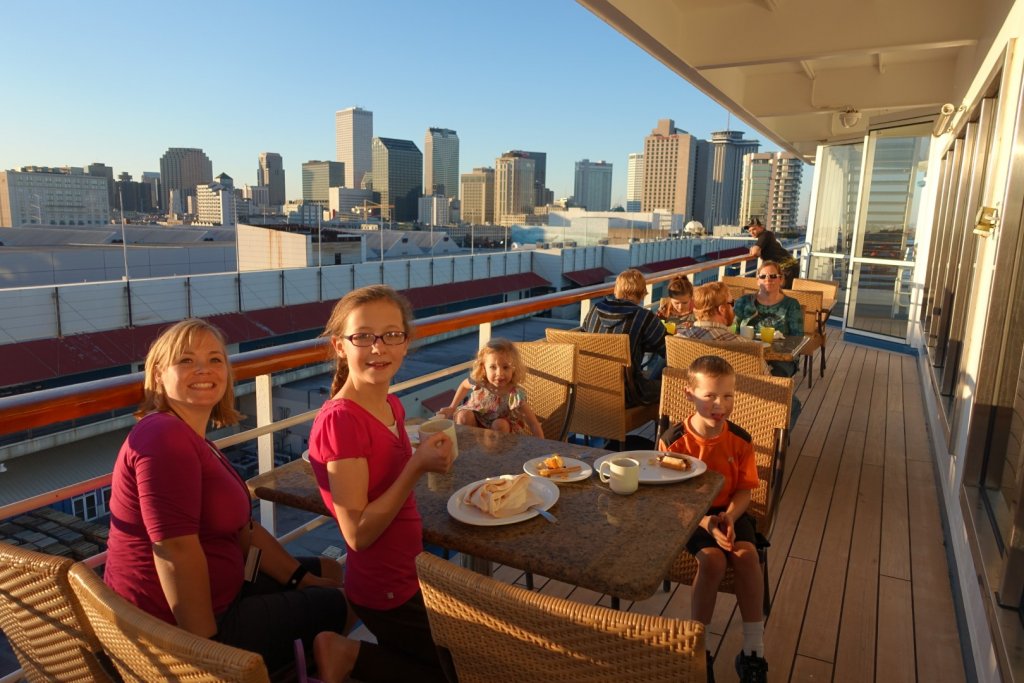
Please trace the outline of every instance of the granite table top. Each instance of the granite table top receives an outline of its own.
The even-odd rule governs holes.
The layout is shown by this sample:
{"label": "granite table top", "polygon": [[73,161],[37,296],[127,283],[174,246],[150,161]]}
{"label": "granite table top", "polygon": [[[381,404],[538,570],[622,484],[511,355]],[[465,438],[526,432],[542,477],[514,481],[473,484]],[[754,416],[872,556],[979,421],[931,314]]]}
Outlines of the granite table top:
{"label": "granite table top", "polygon": [[780,339],[776,338],[770,345],[765,344],[764,356],[767,361],[793,361],[803,348],[811,339],[808,335],[799,337],[787,337]]}
{"label": "granite table top", "polygon": [[[641,600],[654,594],[722,485],[723,477],[712,470],[692,479],[667,485],[642,485],[634,495],[618,496],[599,480],[596,472],[583,482],[559,484],[560,496],[550,511],[559,518],[556,525],[537,517],[507,526],[477,527],[456,520],[447,513],[447,500],[461,487],[489,476],[521,473],[526,460],[554,453],[577,458],[591,464],[608,451],[527,436],[500,434],[490,430],[457,426],[460,455],[449,474],[427,474],[420,479],[415,491],[425,541],[456,551],[511,566],[624,599]],[[250,479],[248,484],[255,497],[322,514],[327,514],[309,464],[301,459]]]}

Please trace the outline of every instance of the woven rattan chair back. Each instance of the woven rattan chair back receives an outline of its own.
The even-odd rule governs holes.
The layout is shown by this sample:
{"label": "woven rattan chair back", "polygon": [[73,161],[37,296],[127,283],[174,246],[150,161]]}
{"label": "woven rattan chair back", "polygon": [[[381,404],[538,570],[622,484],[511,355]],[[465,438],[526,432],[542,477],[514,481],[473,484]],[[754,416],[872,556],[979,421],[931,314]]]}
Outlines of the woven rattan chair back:
{"label": "woven rattan chair back", "polygon": [[612,610],[536,593],[477,574],[424,552],[417,558],[417,569],[435,643],[450,650],[461,683],[492,683],[496,681],[549,681],[591,683],[628,681],[675,682],[706,681],[704,627],[696,622]]}
{"label": "woven rattan chair back", "polygon": [[578,434],[616,440],[624,443],[627,433],[657,417],[657,405],[626,408],[625,382],[632,372],[628,335],[579,332],[548,328],[545,335],[548,342],[574,345],[576,349],[576,391],[575,406],[570,420],[569,431]]}
{"label": "woven rattan chair back", "polygon": [[688,368],[693,361],[702,356],[709,355],[719,356],[728,361],[738,374],[764,375],[768,373],[765,361],[763,344],[744,341],[714,341],[675,336],[666,337],[666,358],[668,367],[684,369]]}
{"label": "woven rattan chair back", "polygon": [[[783,294],[797,300],[805,311],[816,317],[822,306],[823,294],[819,291],[805,291],[793,289],[782,290]],[[809,335],[817,328],[813,327],[808,328],[805,322],[805,334]]]}
{"label": "woven rattan chair back", "polygon": [[527,370],[523,386],[526,391],[529,405],[539,419],[546,439],[562,440],[566,438],[574,405],[576,372],[576,347],[571,344],[560,344],[538,341],[534,342],[519,342],[514,343]]}
{"label": "woven rattan chair back", "polygon": [[269,683],[269,675],[260,655],[200,637],[164,622],[141,610],[115,593],[89,568],[82,564],[75,564],[70,571],[70,582],[88,620],[107,654],[125,681],[147,682],[169,680],[186,680],[192,683],[211,683],[222,681],[245,683]]}
{"label": "woven rattan chair back", "polygon": [[839,286],[838,282],[796,278],[793,282],[793,290],[800,291],[816,291],[821,292],[825,300],[835,301],[838,293]]}
{"label": "woven rattan chair back", "polygon": [[731,288],[736,288],[746,293],[757,291],[759,287],[756,277],[732,276],[723,276],[720,281],[724,283]]}
{"label": "woven rattan chair back", "polygon": [[31,551],[0,542],[0,629],[7,638],[20,664],[25,678],[32,683],[51,681],[70,681],[86,683],[112,680],[100,664],[95,655],[101,648],[71,590],[67,575],[73,563],[70,559]]}

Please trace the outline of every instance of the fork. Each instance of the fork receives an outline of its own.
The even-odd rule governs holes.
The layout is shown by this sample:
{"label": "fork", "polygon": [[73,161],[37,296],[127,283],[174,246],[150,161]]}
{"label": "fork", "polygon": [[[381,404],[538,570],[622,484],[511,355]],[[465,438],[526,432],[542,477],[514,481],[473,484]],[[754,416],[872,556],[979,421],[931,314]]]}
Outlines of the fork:
{"label": "fork", "polygon": [[557,523],[557,518],[552,514],[546,510],[542,509],[539,505],[533,505],[528,508],[535,511],[551,524]]}

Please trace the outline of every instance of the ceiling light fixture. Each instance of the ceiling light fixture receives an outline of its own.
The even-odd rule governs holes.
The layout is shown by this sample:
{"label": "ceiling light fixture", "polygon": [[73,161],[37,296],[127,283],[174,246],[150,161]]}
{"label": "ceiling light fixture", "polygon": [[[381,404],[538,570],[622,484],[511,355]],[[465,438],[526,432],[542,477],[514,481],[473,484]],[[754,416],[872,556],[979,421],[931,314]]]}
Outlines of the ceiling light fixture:
{"label": "ceiling light fixture", "polygon": [[844,128],[849,129],[856,127],[859,123],[862,117],[862,113],[851,107],[850,106],[838,113],[839,124]]}

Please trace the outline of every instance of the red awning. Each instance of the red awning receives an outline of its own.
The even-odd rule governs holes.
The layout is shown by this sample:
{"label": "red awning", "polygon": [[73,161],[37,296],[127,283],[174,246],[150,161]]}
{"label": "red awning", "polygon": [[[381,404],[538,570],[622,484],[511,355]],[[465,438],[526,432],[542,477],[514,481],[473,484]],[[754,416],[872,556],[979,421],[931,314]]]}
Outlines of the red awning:
{"label": "red awning", "polygon": [[550,282],[533,272],[477,279],[471,281],[442,284],[403,290],[400,292],[408,298],[415,310],[440,306],[447,304],[464,302],[511,292],[531,289],[535,287],[551,287]]}
{"label": "red awning", "polygon": [[607,269],[602,267],[587,269],[563,273],[563,276],[571,282],[582,287],[603,283],[607,277],[611,276],[613,273]]}
{"label": "red awning", "polygon": [[644,273],[652,273],[689,266],[698,263],[696,259],[689,257],[678,258],[660,261],[638,266],[637,269]]}
{"label": "red awning", "polygon": [[436,413],[442,408],[448,407],[451,403],[452,399],[455,395],[456,391],[452,389],[422,400],[421,405],[433,412]]}

